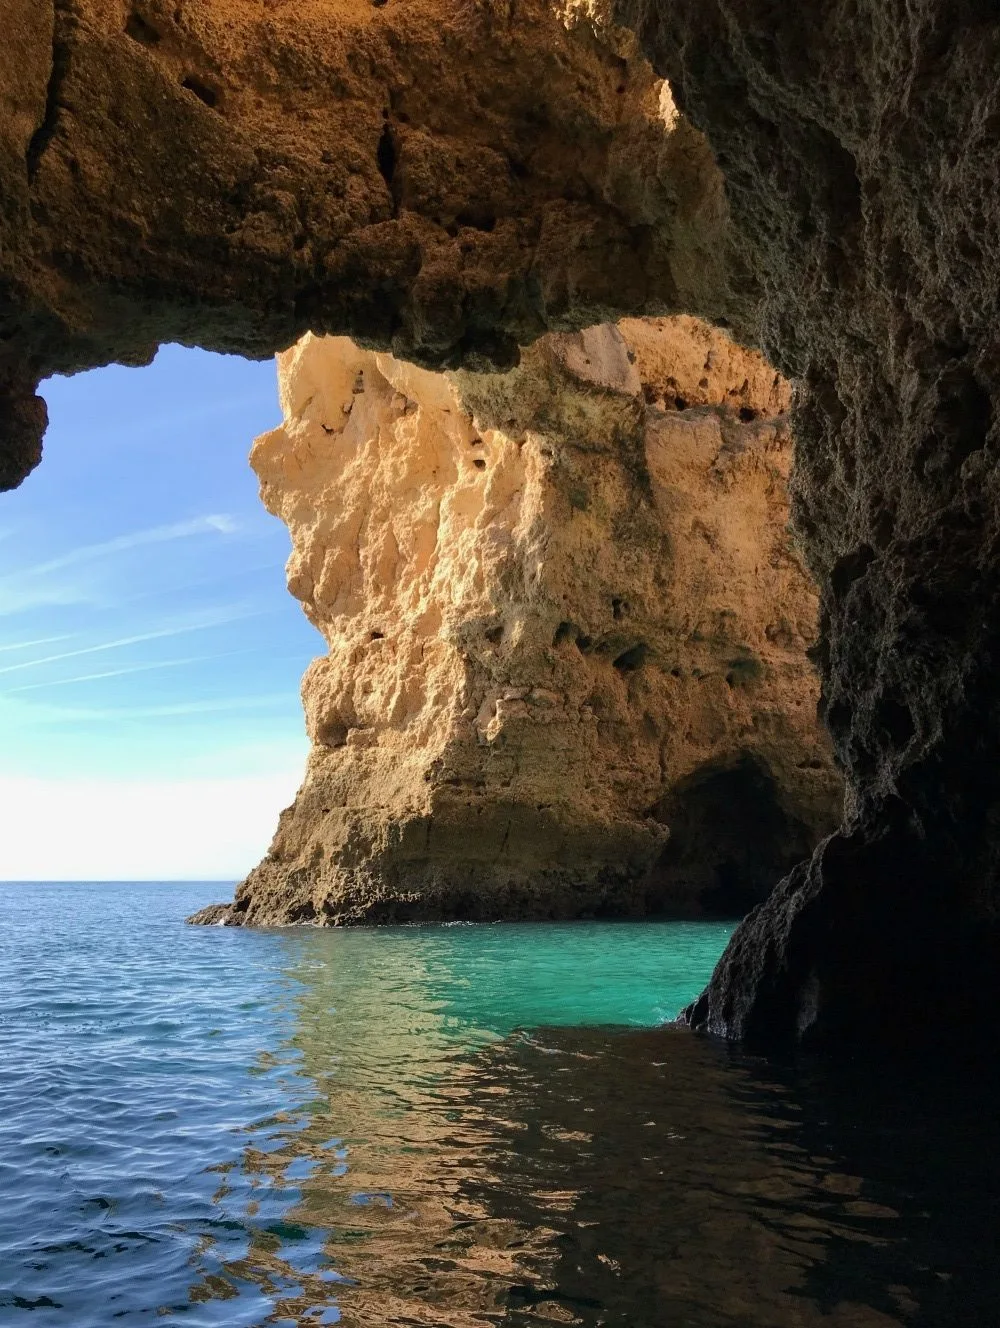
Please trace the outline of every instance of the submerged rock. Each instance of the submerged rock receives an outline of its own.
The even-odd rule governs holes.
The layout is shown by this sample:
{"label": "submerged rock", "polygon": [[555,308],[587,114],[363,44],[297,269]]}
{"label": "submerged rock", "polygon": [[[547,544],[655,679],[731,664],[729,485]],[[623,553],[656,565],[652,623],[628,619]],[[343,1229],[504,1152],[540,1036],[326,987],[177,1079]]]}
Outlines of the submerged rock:
{"label": "submerged rock", "polygon": [[762,359],[692,318],[624,322],[543,339],[509,375],[434,374],[336,338],[307,337],[279,360],[284,424],[256,441],[252,456],[266,506],[287,523],[293,542],[288,584],[330,646],[305,675],[303,696],[312,748],[305,783],[281,822],[268,856],[237,891],[231,922],[377,922],[427,918],[568,917],[667,910],[684,913],[743,911],[839,820],[840,785],[817,713],[818,683],[806,653],[815,638],[817,597],[788,533],[789,387]]}

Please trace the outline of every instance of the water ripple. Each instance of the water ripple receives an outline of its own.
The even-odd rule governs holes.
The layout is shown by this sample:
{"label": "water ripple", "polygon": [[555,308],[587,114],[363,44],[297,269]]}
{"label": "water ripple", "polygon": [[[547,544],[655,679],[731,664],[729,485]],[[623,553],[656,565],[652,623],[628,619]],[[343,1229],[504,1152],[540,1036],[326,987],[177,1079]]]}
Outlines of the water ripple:
{"label": "water ripple", "polygon": [[886,1075],[827,1080],[801,1068],[782,1071],[654,1026],[698,990],[727,936],[727,927],[674,924],[415,928],[341,933],[185,928],[180,919],[219,892],[217,886],[3,886],[7,922],[0,941],[0,1324],[39,1328],[97,1328],[176,1317],[194,1328],[284,1324],[431,1325],[435,1328],[565,1323],[633,1328],[890,1328],[894,1324],[980,1327],[993,1321],[998,1282],[992,1251],[1000,1152],[987,1082],[926,1101]]}

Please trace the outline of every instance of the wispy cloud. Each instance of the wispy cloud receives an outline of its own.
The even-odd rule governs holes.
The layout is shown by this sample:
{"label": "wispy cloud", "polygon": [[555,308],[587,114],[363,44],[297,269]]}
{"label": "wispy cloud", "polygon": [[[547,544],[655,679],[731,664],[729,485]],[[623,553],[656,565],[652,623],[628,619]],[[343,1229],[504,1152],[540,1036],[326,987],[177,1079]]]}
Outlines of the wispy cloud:
{"label": "wispy cloud", "polygon": [[6,666],[0,668],[0,675],[6,675],[71,659],[114,650],[155,640],[161,640],[221,626],[268,612],[244,607],[213,610],[199,616],[194,620],[147,632],[135,634]]}
{"label": "wispy cloud", "polygon": [[93,588],[75,583],[68,582],[61,584],[27,586],[23,584],[0,585],[0,618],[41,610],[66,608],[83,605],[93,606],[100,602],[100,597]]}
{"label": "wispy cloud", "polygon": [[67,640],[72,639],[72,634],[63,633],[58,635],[0,645],[0,653],[3,653],[53,644]]}
{"label": "wispy cloud", "polygon": [[105,724],[123,721],[175,718],[256,711],[295,709],[298,705],[293,695],[286,691],[261,694],[207,699],[148,706],[94,707],[32,704],[30,710],[22,709],[27,703],[7,702],[8,693],[0,694],[0,703],[6,702],[10,719],[20,717],[34,724],[69,724],[74,723]]}
{"label": "wispy cloud", "polygon": [[273,709],[271,708],[291,709],[297,706],[297,699],[286,691],[237,697],[228,697],[143,707],[128,707],[99,709],[86,713],[86,717],[105,720],[177,717]]}
{"label": "wispy cloud", "polygon": [[242,562],[237,566],[225,566],[221,570],[215,570],[201,576],[137,591],[117,600],[118,607],[169,596],[179,596],[195,590],[226,585],[266,572],[275,573],[275,585],[286,560],[279,554],[272,558],[257,562]]}
{"label": "wispy cloud", "polygon": [[236,655],[245,655],[253,652],[244,650],[222,652],[132,665],[119,668],[33,683],[25,684],[6,689],[1,695],[10,695],[43,689],[47,689],[171,668],[199,664]]}
{"label": "wispy cloud", "polygon": [[187,520],[166,524],[124,534],[102,542],[80,546],[56,557],[6,575],[2,580],[9,581],[26,577],[41,576],[80,566],[80,564],[118,555],[143,547],[187,539],[212,533],[230,535],[237,532],[239,524],[232,516],[225,514],[211,514]]}

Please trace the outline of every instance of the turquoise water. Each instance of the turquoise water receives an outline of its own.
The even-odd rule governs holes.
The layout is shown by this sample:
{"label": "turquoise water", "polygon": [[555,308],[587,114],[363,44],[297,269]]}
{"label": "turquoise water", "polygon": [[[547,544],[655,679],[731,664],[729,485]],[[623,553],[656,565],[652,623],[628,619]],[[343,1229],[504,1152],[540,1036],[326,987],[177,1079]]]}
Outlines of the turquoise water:
{"label": "turquoise water", "polygon": [[189,1326],[425,1325],[442,1328],[576,1324],[591,1328],[981,1328],[996,1321],[1000,1139],[991,1059],[964,1080],[931,1064],[911,1079],[884,1066],[774,1066],[659,1025],[700,989],[730,928],[687,923],[458,926],[347,932],[186,928],[180,919],[219,894],[218,885],[0,885],[0,1326],[94,1328],[175,1320]]}
{"label": "turquoise water", "polygon": [[[346,1218],[354,1245],[400,1202],[438,1204],[436,1168],[451,1147],[453,1097],[468,1054],[518,1029],[547,1024],[653,1025],[673,1015],[701,986],[729,934],[718,924],[459,926],[337,932],[296,929],[266,932],[186,927],[182,918],[220,893],[219,885],[10,885],[0,887],[5,923],[0,939],[0,1193],[0,1320],[81,1327],[179,1313],[190,1326],[269,1323],[276,1309],[295,1317],[319,1297],[309,1323],[337,1319],[340,1263],[327,1238]],[[310,1181],[319,1172],[331,1187],[318,1200]]]}

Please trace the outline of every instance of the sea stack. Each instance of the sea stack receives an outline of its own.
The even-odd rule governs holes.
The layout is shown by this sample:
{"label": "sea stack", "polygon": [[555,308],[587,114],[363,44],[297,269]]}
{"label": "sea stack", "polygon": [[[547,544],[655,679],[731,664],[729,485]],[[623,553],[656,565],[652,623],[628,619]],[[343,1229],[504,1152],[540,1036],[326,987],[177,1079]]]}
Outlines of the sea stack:
{"label": "sea stack", "polygon": [[268,856],[239,888],[233,906],[203,919],[248,924],[385,922],[448,918],[538,918],[744,911],[839,821],[841,787],[818,715],[818,681],[807,655],[816,633],[817,595],[788,530],[789,387],[762,358],[692,317],[628,321],[541,339],[507,375],[430,372],[335,337],[306,337],[278,359],[283,425],[255,441],[252,457],[265,503],[292,534],[288,585],[329,645],[304,678],[303,697],[312,749],[302,790],[282,818]]}

